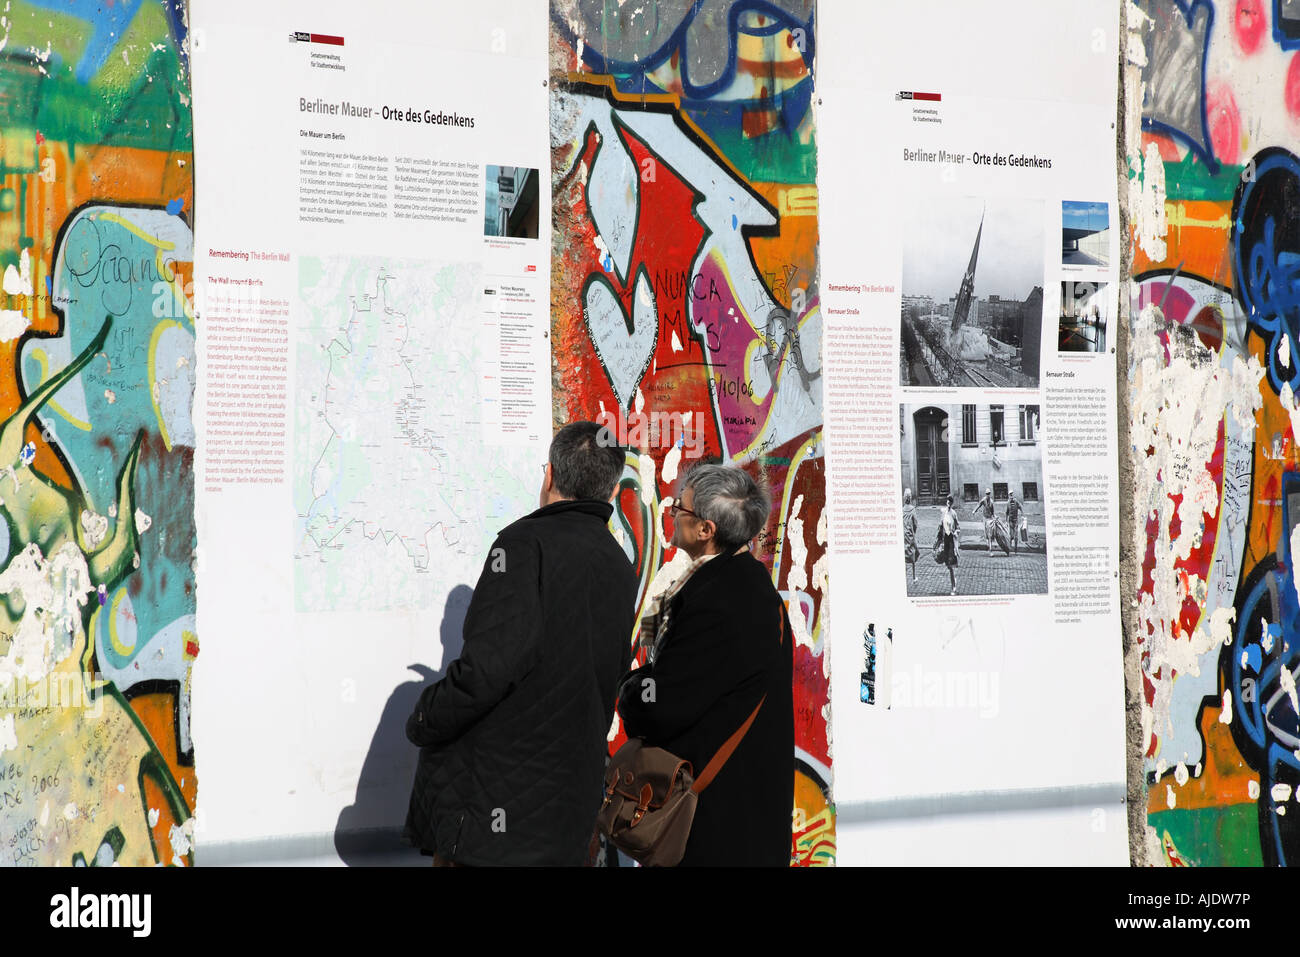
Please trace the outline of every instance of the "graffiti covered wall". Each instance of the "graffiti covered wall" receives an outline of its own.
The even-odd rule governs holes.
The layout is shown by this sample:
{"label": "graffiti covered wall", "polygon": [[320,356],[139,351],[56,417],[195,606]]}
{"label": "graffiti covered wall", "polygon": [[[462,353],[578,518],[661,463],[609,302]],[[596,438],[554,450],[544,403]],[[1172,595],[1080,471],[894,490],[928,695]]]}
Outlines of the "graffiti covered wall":
{"label": "graffiti covered wall", "polygon": [[1126,91],[1133,254],[1131,293],[1131,433],[1136,482],[1135,533],[1141,570],[1135,623],[1141,670],[1143,755],[1148,786],[1146,861],[1171,865],[1284,864],[1300,860],[1300,711],[1294,674],[1300,665],[1300,608],[1293,554],[1300,548],[1300,403],[1300,162],[1295,153],[1300,123],[1300,24],[1281,0],[1147,0],[1130,6]]}
{"label": "graffiti covered wall", "polygon": [[825,470],[822,439],[821,316],[818,296],[816,154],[813,107],[814,15],[813,1],[693,3],[672,0],[629,5],[553,0],[551,125],[553,208],[552,334],[557,422],[618,415],[631,449],[616,511],[617,532],[640,577],[642,602],[662,565],[685,559],[669,546],[664,514],[682,472],[703,457],[742,464],[772,488],[773,511],[756,547],[787,603],[795,636],[796,807],[792,809],[792,862],[802,865],[834,862],[834,819],[829,797]]}
{"label": "graffiti covered wall", "polygon": [[75,0],[10,0],[0,20],[0,511],[0,865],[191,864],[196,786],[189,730],[189,675],[198,646],[195,630],[193,464],[194,320],[192,310],[192,149],[185,6],[180,0],[126,0],[104,4]]}

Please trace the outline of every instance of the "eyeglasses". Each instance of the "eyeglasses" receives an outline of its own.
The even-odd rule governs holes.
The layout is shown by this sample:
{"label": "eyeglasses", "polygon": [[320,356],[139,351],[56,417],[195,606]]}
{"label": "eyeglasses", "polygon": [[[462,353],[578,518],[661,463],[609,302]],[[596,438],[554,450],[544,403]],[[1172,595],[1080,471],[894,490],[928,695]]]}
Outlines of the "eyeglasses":
{"label": "eyeglasses", "polygon": [[699,519],[699,515],[693,511],[684,507],[677,503],[673,503],[666,511],[675,518],[677,517],[678,513],[684,512]]}

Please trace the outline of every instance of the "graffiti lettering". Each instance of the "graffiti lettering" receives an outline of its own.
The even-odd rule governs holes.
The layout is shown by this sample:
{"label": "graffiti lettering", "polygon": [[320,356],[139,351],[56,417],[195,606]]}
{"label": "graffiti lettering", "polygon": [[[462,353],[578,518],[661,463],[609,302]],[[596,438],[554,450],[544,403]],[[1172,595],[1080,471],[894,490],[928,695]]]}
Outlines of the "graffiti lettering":
{"label": "graffiti lettering", "polygon": [[123,316],[130,310],[138,287],[152,292],[156,283],[173,281],[176,276],[176,262],[168,257],[127,256],[117,243],[102,243],[99,227],[94,220],[87,217],[78,220],[77,233],[65,246],[64,267],[81,288],[101,287],[101,302],[110,315]]}
{"label": "graffiti lettering", "polygon": [[710,388],[713,393],[719,395],[748,397],[752,395],[752,386],[748,381],[735,377],[719,375],[710,381]]}

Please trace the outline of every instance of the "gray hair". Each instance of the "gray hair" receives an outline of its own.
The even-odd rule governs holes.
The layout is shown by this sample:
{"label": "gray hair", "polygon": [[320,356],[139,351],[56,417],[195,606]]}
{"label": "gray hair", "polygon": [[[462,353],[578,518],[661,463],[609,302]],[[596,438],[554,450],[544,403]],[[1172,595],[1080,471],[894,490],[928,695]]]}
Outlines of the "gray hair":
{"label": "gray hair", "polygon": [[622,474],[625,460],[624,449],[618,445],[612,429],[589,421],[578,421],[565,426],[556,433],[551,443],[548,456],[555,486],[562,496],[569,499],[606,501],[610,499]]}
{"label": "gray hair", "polygon": [[711,465],[697,465],[687,476],[683,486],[683,494],[687,488],[694,490],[693,510],[699,519],[713,522],[716,529],[715,538],[724,550],[734,549],[752,540],[766,524],[770,510],[770,499],[765,487],[756,482],[748,473],[737,466]]}

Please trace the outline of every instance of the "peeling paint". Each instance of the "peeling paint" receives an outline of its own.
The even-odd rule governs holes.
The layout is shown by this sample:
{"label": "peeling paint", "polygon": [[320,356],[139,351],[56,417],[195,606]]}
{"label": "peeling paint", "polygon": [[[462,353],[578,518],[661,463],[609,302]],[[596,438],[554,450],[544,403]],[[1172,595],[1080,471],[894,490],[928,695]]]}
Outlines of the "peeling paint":
{"label": "peeling paint", "polygon": [[90,510],[83,509],[80,516],[80,522],[85,543],[88,548],[92,550],[97,548],[106,538],[108,530],[108,519]]}
{"label": "peeling paint", "polygon": [[673,446],[665,456],[663,465],[662,474],[664,482],[671,483],[676,481],[680,464],[682,457],[682,446],[680,442]]}
{"label": "peeling paint", "polygon": [[47,562],[36,543],[29,544],[0,574],[0,593],[8,595],[10,603],[21,609],[21,619],[9,650],[0,661],[0,672],[31,681],[43,678],[71,653],[82,631],[80,609],[93,589],[85,557],[75,544],[67,542]]}
{"label": "peeling paint", "polygon": [[0,342],[11,342],[17,339],[30,328],[30,321],[23,310],[0,310]]}
{"label": "peeling paint", "polygon": [[28,250],[23,249],[18,260],[20,264],[18,270],[11,264],[5,267],[3,281],[3,291],[7,294],[13,296],[32,296],[34,292],[31,275],[31,258]]}
{"label": "peeling paint", "polygon": [[192,844],[196,822],[192,816],[180,825],[173,825],[169,832],[169,841],[173,855],[173,863],[179,866],[184,866],[185,862],[184,858],[192,849]]}
{"label": "peeling paint", "polygon": [[[1259,385],[1266,372],[1254,356],[1245,359],[1234,353],[1215,356],[1191,331],[1167,321],[1155,304],[1147,303],[1134,321],[1130,431],[1133,448],[1148,450],[1135,474],[1139,542],[1145,538],[1147,521],[1154,521],[1157,531],[1152,553],[1151,591],[1143,591],[1138,601],[1137,626],[1145,637],[1143,671],[1154,690],[1153,701],[1142,703],[1143,740],[1174,736],[1169,716],[1176,675],[1200,677],[1202,659],[1231,638],[1235,573],[1207,598],[1207,583],[1198,574],[1179,567],[1202,542],[1207,521],[1245,521],[1240,515],[1220,516],[1220,487],[1208,470],[1221,426],[1231,433],[1235,443],[1224,454],[1247,456],[1255,428],[1255,415],[1263,403]],[[1205,606],[1205,615],[1189,634],[1181,624],[1181,608],[1189,595]],[[1239,532],[1236,537],[1238,550],[1243,540]]]}
{"label": "peeling paint", "polygon": [[1293,709],[1296,713],[1300,713],[1300,701],[1297,696],[1296,682],[1293,673],[1289,670],[1285,664],[1280,664],[1280,670],[1279,685],[1281,689],[1289,698]]}
{"label": "peeling paint", "polygon": [[1165,239],[1167,228],[1165,203],[1166,195],[1164,166],[1158,148],[1154,143],[1149,143],[1143,155],[1139,175],[1129,181],[1129,205],[1136,230],[1135,238],[1139,247],[1153,260],[1160,260],[1165,257],[1167,249]]}
{"label": "peeling paint", "polygon": [[807,558],[807,548],[804,542],[803,520],[799,516],[804,497],[800,495],[795,498],[786,523],[786,539],[791,559],[791,565],[787,580],[790,590],[804,590],[807,586],[807,574],[804,566]]}
{"label": "peeling paint", "polygon": [[654,507],[656,483],[656,468],[653,458],[646,453],[638,456],[638,465],[639,481],[641,492],[641,500],[646,507]]}

